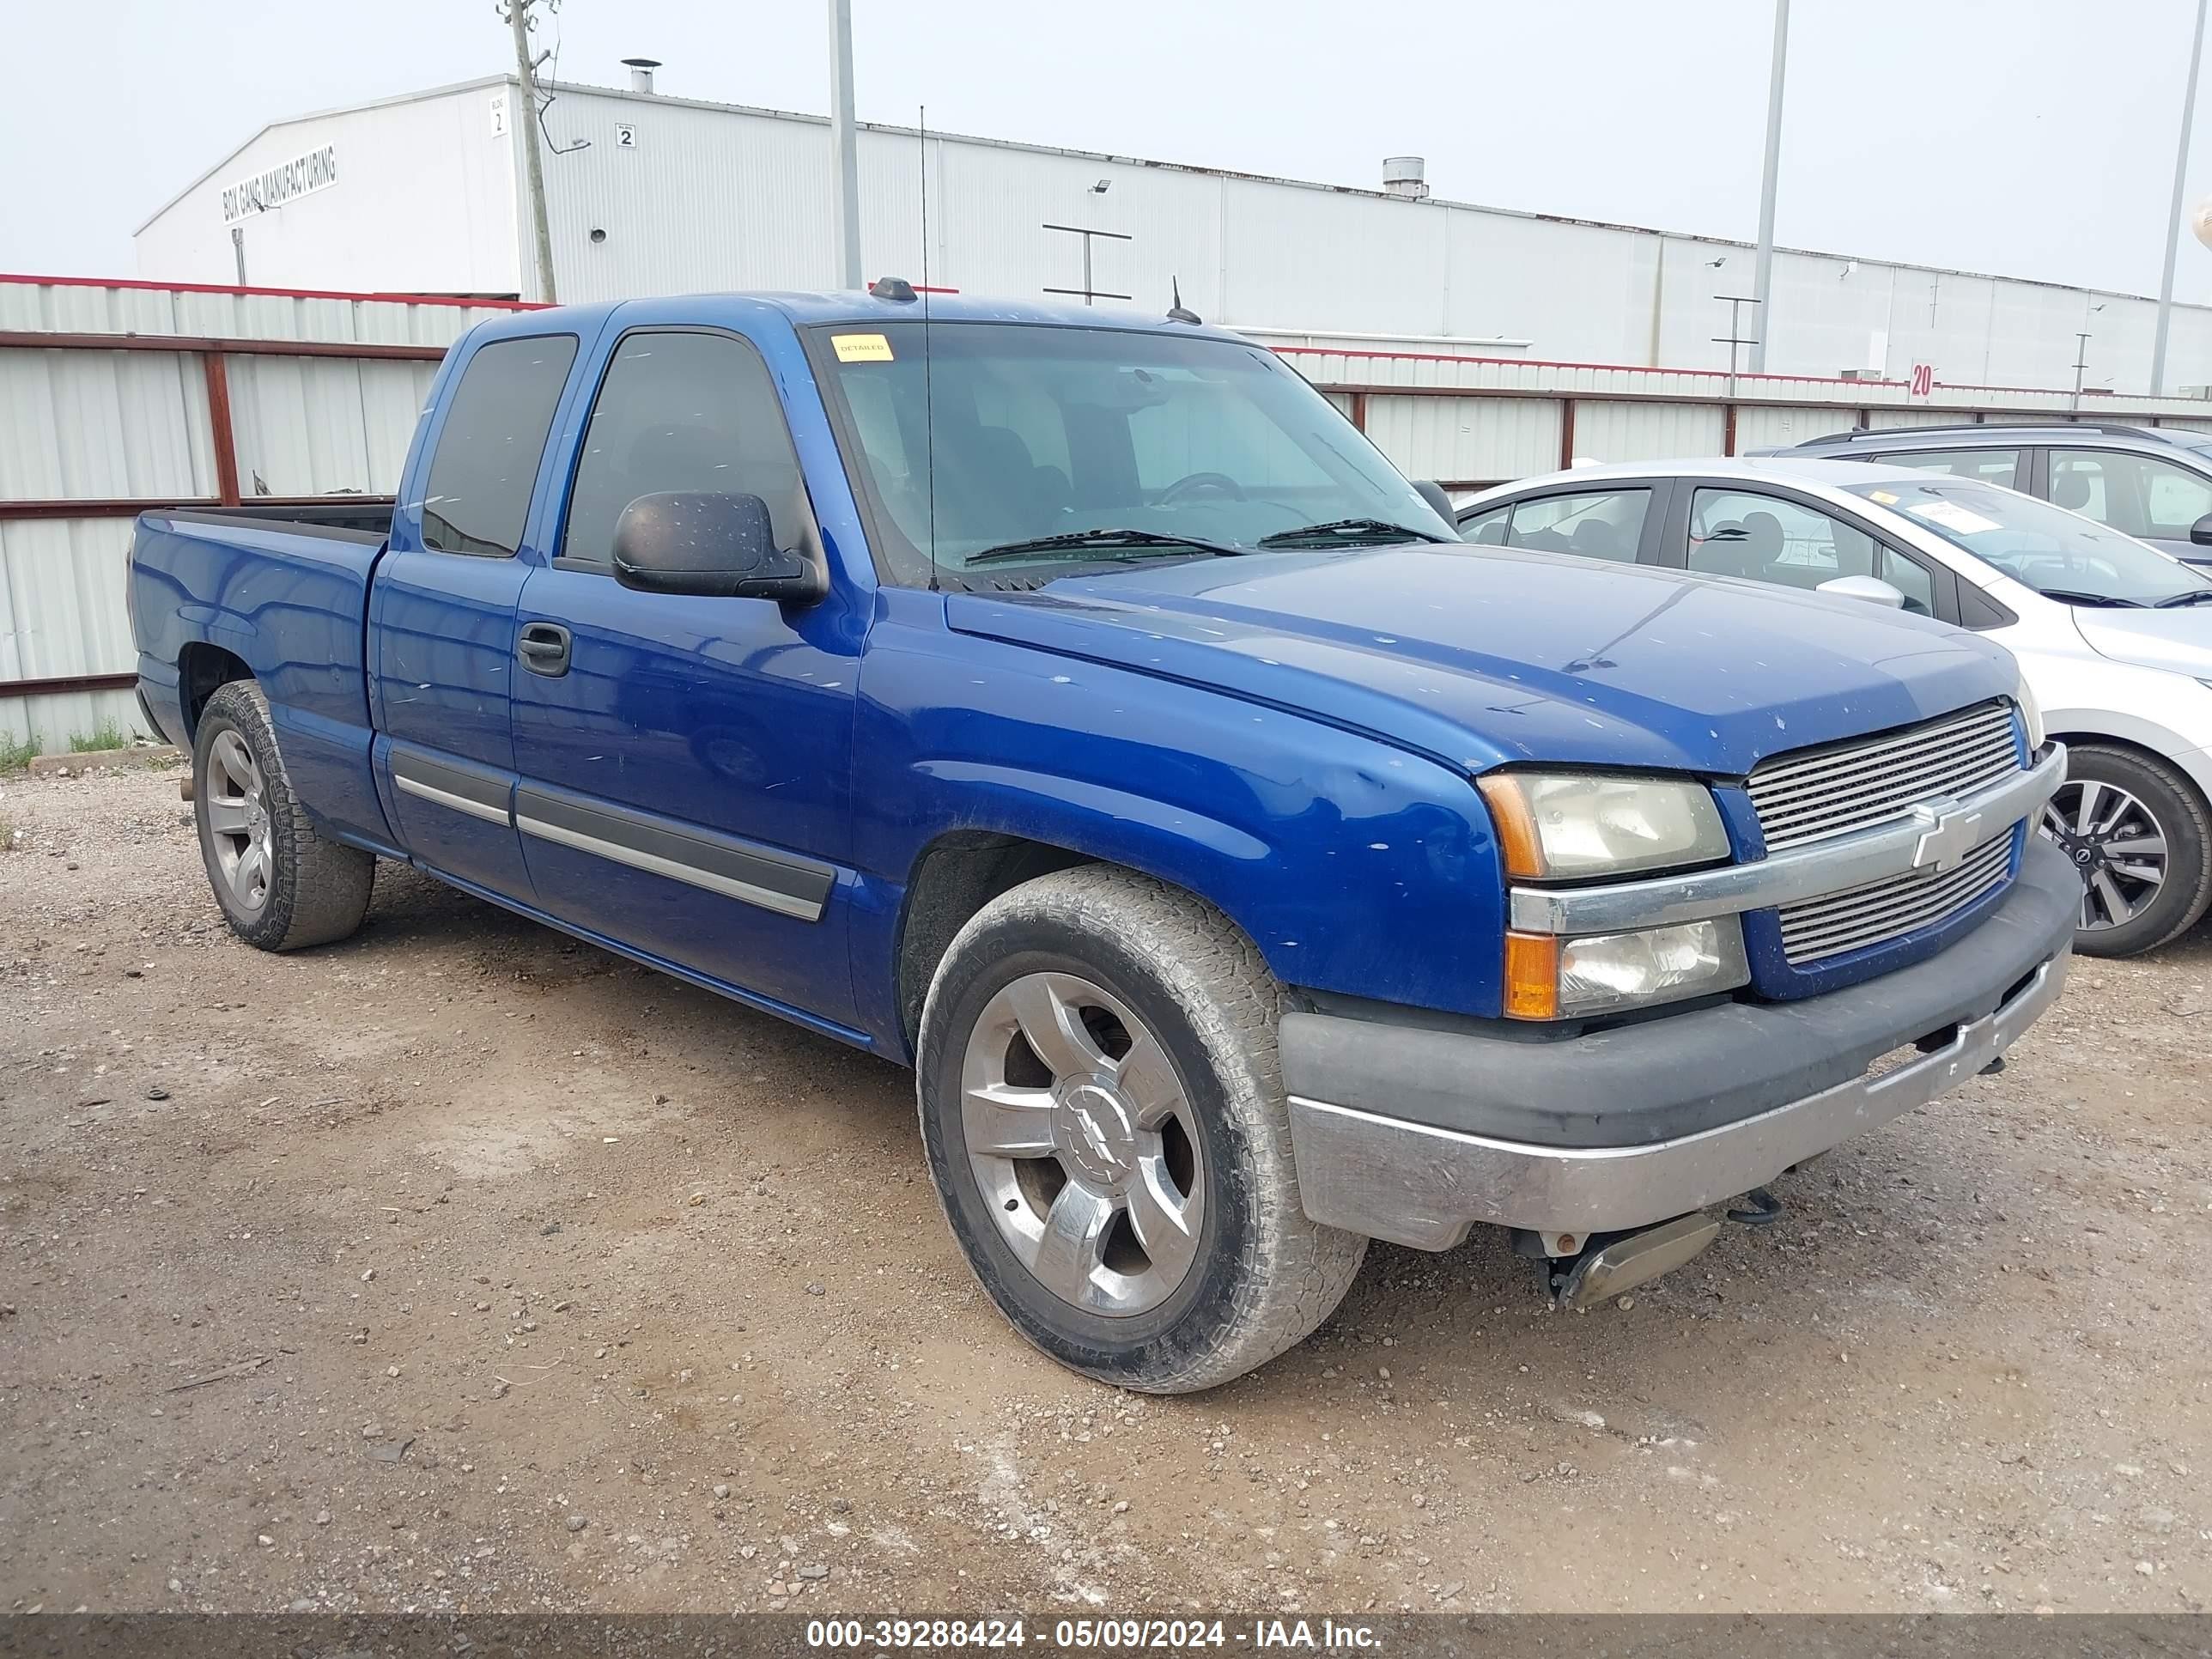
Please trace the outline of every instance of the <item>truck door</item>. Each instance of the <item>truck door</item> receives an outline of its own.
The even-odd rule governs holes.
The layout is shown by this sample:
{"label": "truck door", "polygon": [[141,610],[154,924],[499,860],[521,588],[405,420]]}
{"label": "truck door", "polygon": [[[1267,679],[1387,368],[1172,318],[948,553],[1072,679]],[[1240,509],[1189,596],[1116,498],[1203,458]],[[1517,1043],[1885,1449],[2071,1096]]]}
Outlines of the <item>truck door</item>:
{"label": "truck door", "polygon": [[621,586],[611,572],[616,521],[635,497],[670,490],[755,494],[768,503],[780,546],[807,545],[819,537],[777,389],[757,348],[738,334],[706,329],[640,327],[620,335],[608,355],[565,495],[554,491],[538,529],[550,558],[525,583],[517,619],[524,641],[542,635],[562,654],[519,661],[513,702],[517,822],[539,908],[551,915],[759,998],[843,1024],[854,1007],[845,937],[851,749],[860,629],[836,602],[787,609],[770,600],[648,593]]}
{"label": "truck door", "polygon": [[395,515],[392,545],[372,580],[369,653],[380,773],[404,846],[426,866],[506,896],[526,900],[531,891],[510,811],[514,775],[509,694],[517,647],[515,606],[529,568],[517,557],[548,433],[578,349],[577,336],[564,333],[489,340],[476,348],[461,367],[426,455],[416,456]]}

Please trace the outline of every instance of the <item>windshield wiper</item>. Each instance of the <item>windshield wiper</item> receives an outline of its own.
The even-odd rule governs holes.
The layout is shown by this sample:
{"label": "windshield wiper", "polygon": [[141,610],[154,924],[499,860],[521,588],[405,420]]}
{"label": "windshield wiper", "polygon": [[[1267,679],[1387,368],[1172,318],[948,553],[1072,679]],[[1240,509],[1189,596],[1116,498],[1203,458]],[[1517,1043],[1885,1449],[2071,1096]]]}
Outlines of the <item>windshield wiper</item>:
{"label": "windshield wiper", "polygon": [[2064,604],[2100,608],[2146,608],[2141,601],[2108,595],[2057,588],[2038,588],[2042,596]]}
{"label": "windshield wiper", "polygon": [[1255,545],[1266,549],[1291,547],[1316,539],[1321,545],[1351,544],[1381,540],[1440,543],[1449,539],[1437,534],[1372,518],[1354,517],[1279,532],[1262,537]]}
{"label": "windshield wiper", "polygon": [[1184,535],[1159,532],[1134,528],[1104,528],[1024,539],[996,545],[969,556],[963,562],[969,566],[1029,556],[1056,550],[1129,547],[1187,548],[1224,556],[1234,556],[1248,551],[1245,548]]}
{"label": "windshield wiper", "polygon": [[2175,608],[2198,604],[2212,603],[2212,587],[2188,590],[2156,602],[2154,608]]}

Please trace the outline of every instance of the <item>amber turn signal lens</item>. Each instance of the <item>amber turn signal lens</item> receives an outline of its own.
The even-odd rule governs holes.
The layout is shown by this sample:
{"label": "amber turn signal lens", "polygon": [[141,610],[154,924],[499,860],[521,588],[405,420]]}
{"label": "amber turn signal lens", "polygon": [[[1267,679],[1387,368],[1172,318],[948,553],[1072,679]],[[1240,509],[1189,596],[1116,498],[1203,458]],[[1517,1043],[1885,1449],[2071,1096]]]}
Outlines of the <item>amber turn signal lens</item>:
{"label": "amber turn signal lens", "polygon": [[1510,774],[1493,774],[1476,780],[1476,787],[1492,815],[1506,872],[1513,878],[1539,878],[1544,872],[1542,848],[1528,796],[1519,780]]}
{"label": "amber turn signal lens", "polygon": [[1503,1010],[1507,1018],[1547,1020],[1558,1018],[1559,945],[1557,937],[1508,931],[1505,939]]}

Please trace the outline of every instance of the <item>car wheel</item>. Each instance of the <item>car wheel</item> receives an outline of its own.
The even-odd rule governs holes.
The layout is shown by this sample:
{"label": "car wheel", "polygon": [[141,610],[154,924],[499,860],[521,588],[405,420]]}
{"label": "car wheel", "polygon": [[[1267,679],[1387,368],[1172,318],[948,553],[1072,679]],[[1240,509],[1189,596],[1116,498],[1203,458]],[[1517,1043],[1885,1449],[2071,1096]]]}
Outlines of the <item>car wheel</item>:
{"label": "car wheel", "polygon": [[200,715],[194,742],[194,813],[204,861],[214,894],[233,933],[259,949],[285,951],[333,941],[354,933],[366,910],[373,885],[375,858],[319,836],[292,791],[262,690],[252,681],[235,681],[218,687]]}
{"label": "car wheel", "polygon": [[2067,780],[2054,794],[2041,819],[2041,832],[2067,854],[2082,878],[2084,892],[2074,948],[2082,954],[2108,957],[2130,956],[2166,943],[2197,922],[2212,898],[2212,833],[2204,805],[2187,781],[2148,756],[2112,745],[2084,744],[2069,747]]}
{"label": "car wheel", "polygon": [[1127,871],[1089,866],[1039,878],[993,900],[956,935],[935,975],[923,1010],[917,1067],[919,1117],[929,1166],[952,1231],[987,1292],[1018,1332],[1064,1365],[1099,1381],[1147,1393],[1186,1393],[1227,1382],[1297,1344],[1333,1311],[1355,1278],[1367,1240],[1306,1219],[1300,1202],[1275,1044],[1280,989],[1248,938],[1196,897]]}

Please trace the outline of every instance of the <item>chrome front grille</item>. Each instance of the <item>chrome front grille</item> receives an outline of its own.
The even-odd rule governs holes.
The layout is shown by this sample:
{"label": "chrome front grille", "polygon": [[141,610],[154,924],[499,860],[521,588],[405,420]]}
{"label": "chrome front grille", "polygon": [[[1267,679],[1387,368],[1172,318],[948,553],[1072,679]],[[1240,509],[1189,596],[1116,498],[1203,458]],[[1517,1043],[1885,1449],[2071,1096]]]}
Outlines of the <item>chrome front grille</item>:
{"label": "chrome front grille", "polygon": [[2020,767],[2018,716],[2012,702],[2001,700],[1871,739],[1790,753],[1760,763],[1751,774],[1747,787],[1770,853],[1863,829],[1897,817],[1916,803],[1942,797],[1958,798],[1996,782]]}
{"label": "chrome front grille", "polygon": [[[2011,702],[2001,700],[1873,738],[1784,755],[1754,768],[1746,785],[1771,854],[1893,821],[1920,802],[1960,798],[2000,781],[2021,767],[2019,715]],[[1868,947],[1935,924],[2002,885],[2010,872],[2011,826],[2007,825],[1949,871],[1917,869],[1779,910],[1784,957],[1795,966]]]}
{"label": "chrome front grille", "polygon": [[1803,964],[1864,948],[1936,923],[2000,886],[2009,872],[2013,834],[2009,828],[1973,850],[1957,868],[1940,873],[1927,868],[1883,879],[1782,909],[1779,914],[1784,955],[1792,964]]}

